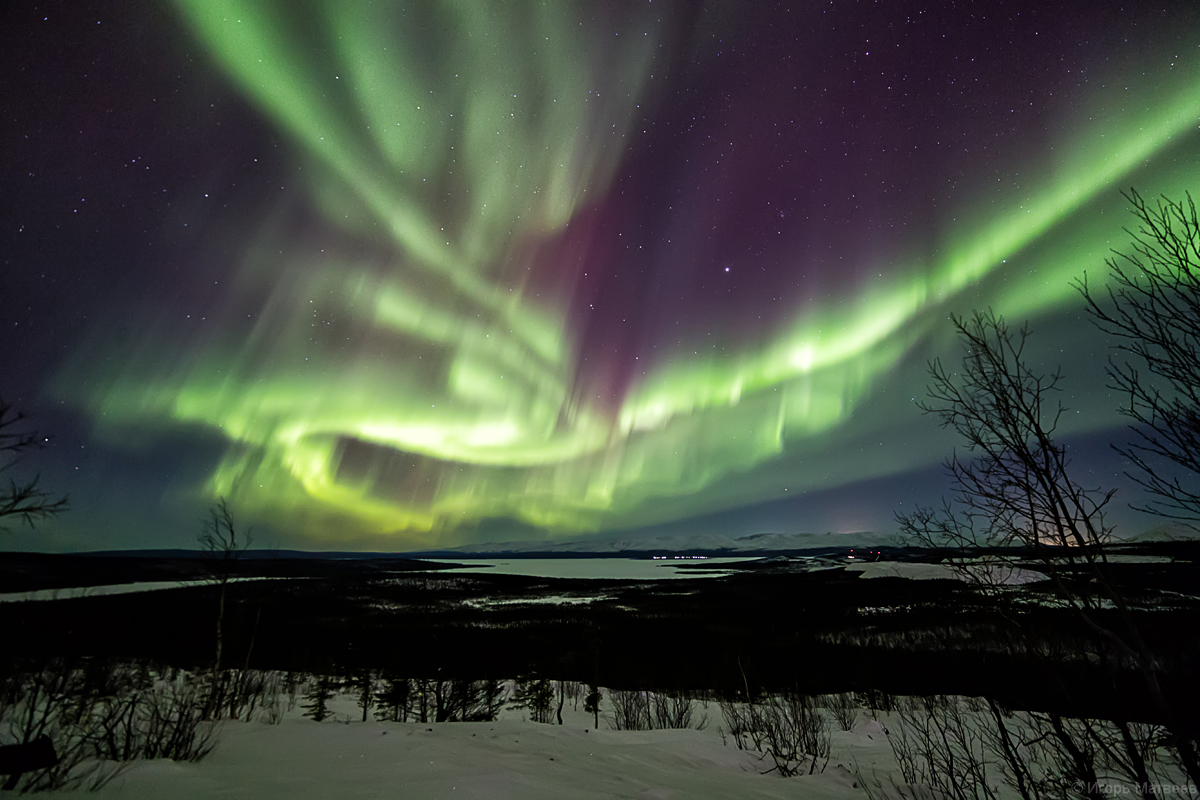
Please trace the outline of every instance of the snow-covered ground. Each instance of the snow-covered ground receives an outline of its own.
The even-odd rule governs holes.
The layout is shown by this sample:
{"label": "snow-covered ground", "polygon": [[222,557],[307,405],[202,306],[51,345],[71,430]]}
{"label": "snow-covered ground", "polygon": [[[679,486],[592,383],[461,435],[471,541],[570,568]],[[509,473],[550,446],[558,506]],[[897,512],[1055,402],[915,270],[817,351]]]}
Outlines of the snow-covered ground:
{"label": "snow-covered ground", "polygon": [[[985,780],[989,797],[1017,800],[1013,787],[1004,785],[998,751],[988,749],[991,711],[971,698],[897,699],[896,711],[876,720],[860,707],[852,731],[837,728],[831,708],[821,712],[830,723],[829,759],[817,774],[782,777],[769,758],[737,747],[717,704],[698,707],[693,722],[708,721],[703,729],[612,731],[603,719],[597,731],[592,716],[568,699],[561,725],[530,722],[524,710],[507,708],[494,722],[400,723],[362,719],[352,695],[340,694],[328,701],[332,717],[320,724],[304,717],[298,704],[266,721],[222,723],[217,748],[199,763],[146,760],[129,763],[94,795],[132,800],[195,799],[299,800],[303,798],[484,798],[532,800],[567,798],[701,798],[805,798],[809,800],[934,800],[960,781]],[[1008,717],[1008,733],[1020,740],[1024,769],[1048,790],[1073,786],[1070,758],[1050,753],[1027,721]],[[1165,751],[1155,751],[1146,762],[1156,794],[1193,798],[1198,795]],[[1129,777],[1098,756],[1093,764],[1099,793],[1135,796]],[[1094,721],[1085,727],[1063,720],[1072,737],[1100,735],[1115,743],[1112,724]],[[921,728],[938,764],[932,773],[922,769]],[[1150,742],[1161,734],[1134,725],[1131,733]],[[908,753],[907,769],[901,769],[889,743],[898,740],[897,752]],[[49,798],[81,797],[78,790],[43,793]],[[906,772],[924,785],[909,785],[901,778]],[[601,708],[610,708],[613,697],[605,693]]]}
{"label": "snow-covered ground", "polygon": [[746,557],[712,557],[691,559],[607,558],[512,558],[456,560],[450,559],[426,559],[432,563],[463,565],[446,574],[476,573],[519,575],[545,578],[642,580],[683,579],[724,575],[730,571],[721,569],[723,565],[748,561]]}
{"label": "snow-covered ground", "polygon": [[[211,585],[214,581],[207,579],[195,580],[167,581],[147,581],[79,587],[48,589],[20,592],[0,593],[0,603],[13,602],[35,602],[156,591],[193,586]],[[270,580],[299,580],[304,578],[246,577],[229,578],[229,582],[261,581]]]}
{"label": "snow-covered ground", "polygon": [[[225,722],[217,750],[197,764],[161,760],[136,762],[92,797],[129,799],[250,798],[257,800],[298,800],[302,798],[509,798],[524,800],[559,800],[563,798],[811,798],[815,800],[845,800],[864,796],[851,773],[855,759],[864,772],[893,769],[892,754],[877,722],[860,719],[854,732],[833,731],[833,756],[823,774],[788,778],[763,773],[772,765],[722,739],[720,711],[715,704],[708,707],[709,725],[705,730],[618,731],[594,727],[591,715],[565,707],[563,725],[530,723],[519,710],[506,710],[497,722],[428,724],[361,721],[361,713],[349,697],[338,697],[330,704],[338,721],[313,722],[295,708],[278,724]],[[78,793],[52,792],[40,797],[82,797]]]}
{"label": "snow-covered ground", "polygon": [[[959,580],[971,580],[951,565],[886,561],[854,561],[846,566],[847,571],[860,573],[862,578],[897,577],[913,580],[950,579]],[[987,575],[987,582],[993,584],[1021,585],[1048,579],[1046,575],[1037,571],[1003,565],[986,565],[978,568]]]}
{"label": "snow-covered ground", "polygon": [[640,551],[693,552],[699,550],[743,552],[886,546],[896,544],[894,534],[869,532],[836,533],[784,532],[771,532],[736,536],[710,532],[688,531],[670,534],[601,536],[557,542],[535,541],[482,543],[453,548],[457,552],[465,554],[500,554],[517,552],[610,553],[615,554]]}

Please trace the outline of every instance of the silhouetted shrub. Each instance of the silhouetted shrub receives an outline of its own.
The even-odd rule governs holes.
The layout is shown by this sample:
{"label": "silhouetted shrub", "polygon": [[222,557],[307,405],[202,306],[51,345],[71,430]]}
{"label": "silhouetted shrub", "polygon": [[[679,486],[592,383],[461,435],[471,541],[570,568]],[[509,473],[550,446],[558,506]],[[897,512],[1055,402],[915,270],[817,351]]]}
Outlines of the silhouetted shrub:
{"label": "silhouetted shrub", "polygon": [[825,696],[825,706],[843,731],[852,731],[858,715],[858,705],[853,694],[844,693]]}
{"label": "silhouetted shrub", "polygon": [[200,761],[217,745],[217,725],[203,721],[208,693],[202,678],[182,670],[157,671],[146,664],[88,662],[76,667],[55,660],[39,667],[6,675],[0,683],[0,743],[29,743],[44,735],[50,738],[60,761],[56,766],[28,773],[19,780],[18,791],[26,792],[68,788],[98,788],[116,776],[124,763],[137,759],[167,758],[179,761]]}

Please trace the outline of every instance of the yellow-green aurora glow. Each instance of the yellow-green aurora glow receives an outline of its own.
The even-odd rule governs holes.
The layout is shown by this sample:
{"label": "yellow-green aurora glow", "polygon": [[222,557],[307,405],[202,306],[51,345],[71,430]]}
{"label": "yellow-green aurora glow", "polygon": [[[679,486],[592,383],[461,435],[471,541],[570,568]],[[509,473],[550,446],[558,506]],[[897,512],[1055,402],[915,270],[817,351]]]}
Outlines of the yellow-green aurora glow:
{"label": "yellow-green aurora glow", "polygon": [[[829,441],[882,386],[898,386],[943,335],[947,314],[986,304],[1016,320],[1080,305],[1071,283],[1087,270],[1096,278],[1127,221],[1117,189],[1134,184],[1171,195],[1193,187],[1200,99],[1200,61],[1149,66],[1135,93],[1121,75],[1096,84],[1060,120],[1047,145],[1006,159],[1021,185],[993,191],[988,174],[962,177],[968,199],[937,211],[936,233],[905,243],[882,264],[859,266],[871,277],[764,329],[703,352],[680,345],[645,363],[617,399],[598,397],[582,374],[579,325],[570,316],[577,269],[552,243],[611,191],[632,131],[660,99],[653,56],[665,46],[665,24],[652,6],[598,23],[574,4],[446,1],[413,6],[338,2],[310,3],[302,16],[263,0],[177,0],[178,13],[224,75],[286,141],[326,235],[299,243],[264,224],[260,240],[244,243],[224,292],[266,297],[253,319],[238,321],[233,313],[185,336],[164,322],[87,383],[76,379],[90,367],[70,362],[63,371],[102,433],[201,425],[223,436],[228,448],[202,491],[207,497],[228,496],[242,513],[276,520],[325,543],[374,534],[388,547],[456,544],[463,526],[506,517],[561,535],[650,522],[782,496],[784,486],[813,488],[838,482],[839,472],[804,456],[829,452]],[[921,450],[856,467],[855,477],[885,474],[941,457]],[[564,259],[551,281],[530,279],[551,252]],[[1112,422],[1108,418],[1073,421],[1075,431]]]}

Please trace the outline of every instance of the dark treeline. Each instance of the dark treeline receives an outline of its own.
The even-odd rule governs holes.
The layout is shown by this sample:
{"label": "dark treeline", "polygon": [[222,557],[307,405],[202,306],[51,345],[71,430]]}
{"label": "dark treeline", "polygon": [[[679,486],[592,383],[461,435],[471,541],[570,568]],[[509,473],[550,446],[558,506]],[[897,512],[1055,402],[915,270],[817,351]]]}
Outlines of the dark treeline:
{"label": "dark treeline", "polygon": [[[225,622],[226,666],[328,674],[372,670],[414,677],[478,680],[482,673],[498,676],[537,674],[618,688],[701,691],[734,696],[748,683],[768,689],[801,686],[809,694],[879,689],[892,694],[988,695],[1013,706],[1085,714],[1116,709],[1131,720],[1152,716],[1131,671],[1104,659],[1104,644],[1034,584],[984,599],[963,582],[862,579],[841,570],[801,573],[782,571],[666,583],[552,580],[502,575],[399,574],[327,577],[229,584]],[[216,586],[195,586],[164,591],[5,605],[6,650],[15,658],[84,657],[142,658],[193,670],[212,664],[212,622],[218,602]],[[1180,633],[1200,629],[1200,604],[1177,595],[1169,608],[1161,605],[1160,587],[1197,585],[1194,562],[1177,560],[1170,564],[1114,564],[1130,596],[1144,598],[1138,621],[1180,703],[1200,710],[1200,694],[1191,679],[1198,663],[1195,637]],[[1005,634],[1014,615],[1020,618],[1022,637]],[[592,601],[563,604],[543,602],[552,595]]]}
{"label": "dark treeline", "polygon": [[[19,592],[151,581],[189,581],[211,579],[214,569],[211,554],[201,551],[179,551],[170,555],[89,553],[81,554],[57,554],[22,552],[0,553],[0,592]],[[295,557],[270,551],[246,550],[224,567],[231,578],[260,577],[267,578],[384,575],[415,570],[430,571],[450,568],[446,565],[400,557],[344,558],[322,557]]]}

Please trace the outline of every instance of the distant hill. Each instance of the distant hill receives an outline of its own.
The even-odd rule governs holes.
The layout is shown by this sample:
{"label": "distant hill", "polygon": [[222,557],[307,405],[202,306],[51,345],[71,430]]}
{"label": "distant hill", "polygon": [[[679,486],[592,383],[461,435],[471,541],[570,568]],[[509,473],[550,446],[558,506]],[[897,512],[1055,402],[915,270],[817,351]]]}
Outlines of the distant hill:
{"label": "distant hill", "polygon": [[715,552],[750,553],[838,548],[871,547],[895,545],[895,535],[870,532],[849,533],[763,533],[735,536],[712,533],[685,533],[642,536],[625,534],[611,537],[559,542],[505,542],[474,544],[442,551],[462,555],[477,555],[527,553],[552,554],[620,554],[642,552]]}
{"label": "distant hill", "polygon": [[[662,553],[751,554],[759,555],[800,551],[904,546],[897,540],[897,534],[864,531],[845,533],[799,533],[769,532],[739,535],[682,532],[643,534],[626,532],[609,536],[563,541],[516,541],[483,543],[415,552],[359,552],[280,550],[248,550],[241,557],[246,560],[281,560],[304,559],[349,560],[412,558],[441,558],[525,555],[558,556],[594,556]],[[1191,541],[1200,540],[1200,526],[1177,522],[1168,522],[1128,537],[1117,536],[1117,541],[1130,544]],[[164,550],[102,551],[75,554],[111,558],[151,558],[185,560],[200,560],[210,558],[211,554],[195,549]]]}
{"label": "distant hill", "polygon": [[[902,547],[895,532],[885,533],[863,531],[846,533],[795,533],[769,532],[741,535],[728,535],[716,533],[676,533],[643,535],[625,533],[612,536],[565,541],[490,542],[437,550],[438,555],[475,556],[527,554],[552,555],[590,555],[676,552],[731,553],[762,553],[851,548]],[[1200,527],[1178,522],[1168,522],[1126,538],[1117,537],[1119,541],[1130,543],[1175,542],[1200,539]],[[434,552],[405,554],[415,557],[434,556]]]}
{"label": "distant hill", "polygon": [[1200,539],[1200,525],[1173,521],[1160,524],[1139,534],[1127,538],[1117,537],[1126,542],[1135,543],[1190,541]]}

